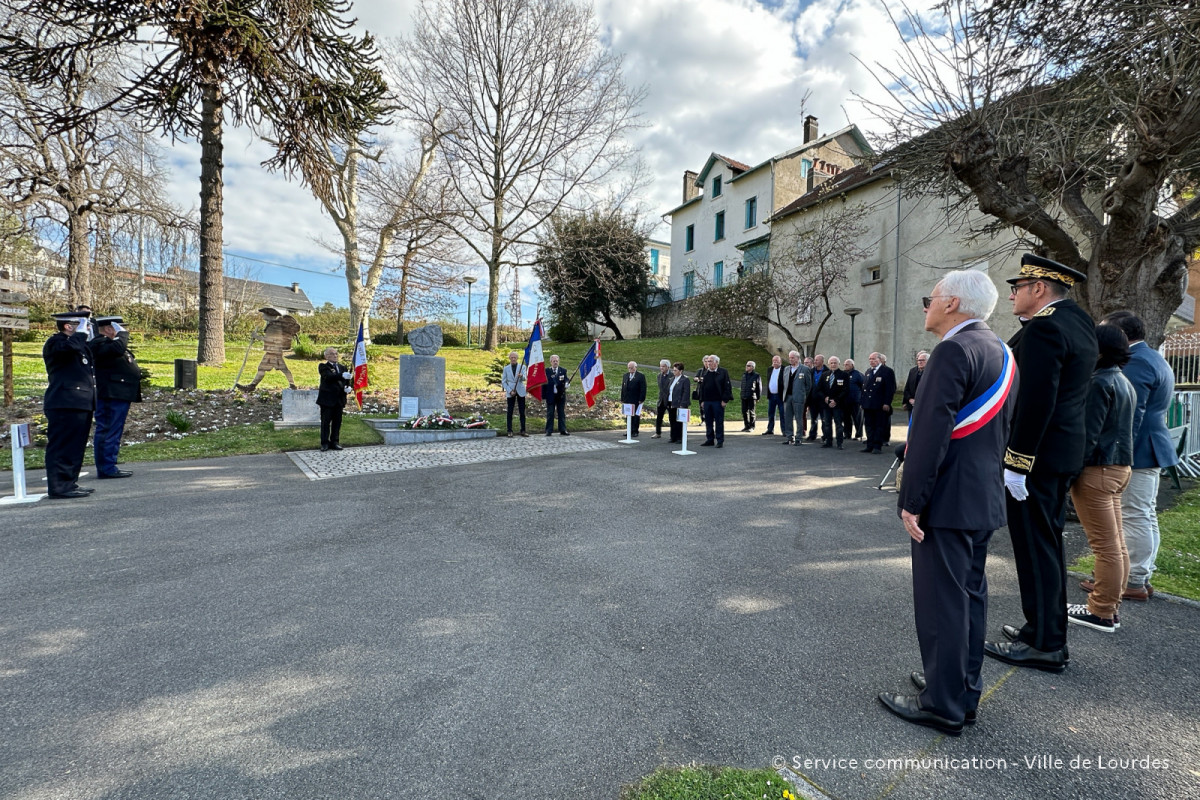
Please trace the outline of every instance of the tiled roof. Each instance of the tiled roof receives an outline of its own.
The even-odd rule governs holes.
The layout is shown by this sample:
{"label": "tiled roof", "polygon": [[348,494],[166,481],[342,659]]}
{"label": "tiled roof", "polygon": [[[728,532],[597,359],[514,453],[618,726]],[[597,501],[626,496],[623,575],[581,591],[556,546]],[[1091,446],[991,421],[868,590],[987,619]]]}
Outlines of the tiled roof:
{"label": "tiled roof", "polygon": [[752,168],[748,165],[714,152],[713,155],[718,158],[719,158],[729,165],[732,169],[743,172],[747,171]]}
{"label": "tiled roof", "polygon": [[812,189],[774,213],[768,221],[772,222],[816,204],[826,197],[851,190],[889,175],[892,163],[888,161],[873,165],[860,165],[844,171]]}

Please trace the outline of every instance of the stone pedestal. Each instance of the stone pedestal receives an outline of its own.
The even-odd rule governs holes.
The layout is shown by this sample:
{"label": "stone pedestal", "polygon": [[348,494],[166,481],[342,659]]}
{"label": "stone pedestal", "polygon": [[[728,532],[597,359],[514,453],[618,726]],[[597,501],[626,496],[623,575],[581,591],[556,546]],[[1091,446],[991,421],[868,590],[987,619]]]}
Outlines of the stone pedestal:
{"label": "stone pedestal", "polygon": [[405,397],[418,397],[419,415],[424,415],[436,411],[445,410],[445,359],[437,356],[423,355],[400,355],[399,360],[399,395],[401,399]]}
{"label": "stone pedestal", "polygon": [[288,389],[282,391],[282,420],[275,421],[274,428],[320,427],[320,412],[316,402],[319,390],[296,390]]}

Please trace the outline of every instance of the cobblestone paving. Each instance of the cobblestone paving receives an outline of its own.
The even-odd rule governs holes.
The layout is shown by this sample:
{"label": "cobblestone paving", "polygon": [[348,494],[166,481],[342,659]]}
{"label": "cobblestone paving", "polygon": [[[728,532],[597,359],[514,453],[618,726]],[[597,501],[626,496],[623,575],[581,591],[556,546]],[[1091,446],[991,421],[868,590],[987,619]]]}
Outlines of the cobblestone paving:
{"label": "cobblestone paving", "polygon": [[385,445],[348,448],[342,451],[299,451],[286,453],[312,481],[363,474],[389,472],[488,462],[618,448],[622,445],[578,435],[568,437],[532,435],[528,438],[509,438],[502,436],[492,439],[390,446]]}

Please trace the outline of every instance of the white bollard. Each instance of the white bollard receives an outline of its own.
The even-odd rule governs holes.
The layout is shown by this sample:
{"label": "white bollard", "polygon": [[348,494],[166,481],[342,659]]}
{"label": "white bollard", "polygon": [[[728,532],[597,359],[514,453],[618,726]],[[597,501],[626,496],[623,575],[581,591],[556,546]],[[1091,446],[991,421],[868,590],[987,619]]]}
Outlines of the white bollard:
{"label": "white bollard", "polygon": [[677,410],[677,417],[678,421],[682,422],[682,438],[681,449],[672,452],[678,455],[694,455],[697,451],[690,451],[687,447],[688,426],[690,419],[690,408],[685,409],[681,408]]}
{"label": "white bollard", "polygon": [[34,503],[47,496],[43,494],[27,495],[24,455],[25,448],[30,442],[29,424],[11,424],[10,429],[12,444],[12,456],[13,466],[14,496],[7,496],[0,499],[0,505]]}

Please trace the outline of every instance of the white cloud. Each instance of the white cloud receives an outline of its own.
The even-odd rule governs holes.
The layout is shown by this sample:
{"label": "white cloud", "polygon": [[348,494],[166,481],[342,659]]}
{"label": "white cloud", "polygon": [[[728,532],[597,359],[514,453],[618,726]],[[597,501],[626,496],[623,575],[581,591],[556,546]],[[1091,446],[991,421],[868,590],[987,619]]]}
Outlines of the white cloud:
{"label": "white cloud", "polygon": [[[700,168],[712,150],[753,165],[801,143],[803,114],[816,115],[824,132],[855,122],[868,133],[875,124],[853,100],[854,92],[880,98],[875,80],[854,56],[869,64],[891,58],[899,39],[879,0],[795,0],[766,4],[744,0],[598,0],[597,17],[613,47],[624,55],[628,82],[648,85],[649,95],[643,110],[648,126],[637,137],[653,180],[641,200],[653,218],[679,203],[683,170]],[[336,236],[332,224],[306,189],[258,166],[270,150],[246,131],[226,128],[225,242],[229,249],[287,263],[333,266],[338,259],[312,240]],[[359,0],[353,9],[362,26],[381,38],[403,34],[409,27],[416,0]],[[187,207],[198,205],[199,146],[183,142],[174,146],[174,196]],[[532,288],[533,275],[521,275],[524,295]],[[661,225],[654,234],[665,237],[667,229]],[[899,0],[886,0],[888,6],[899,8]]]}

